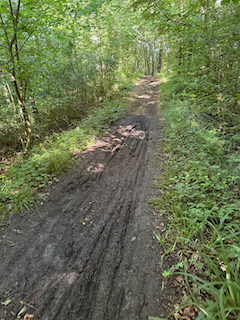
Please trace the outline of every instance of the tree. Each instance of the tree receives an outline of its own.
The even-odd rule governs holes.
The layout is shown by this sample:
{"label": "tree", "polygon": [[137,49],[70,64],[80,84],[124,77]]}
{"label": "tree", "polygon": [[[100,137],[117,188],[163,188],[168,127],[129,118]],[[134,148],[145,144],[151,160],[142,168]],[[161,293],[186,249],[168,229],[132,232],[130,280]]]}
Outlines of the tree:
{"label": "tree", "polygon": [[1,25],[0,34],[0,47],[1,61],[0,70],[2,79],[5,83],[8,93],[11,98],[11,104],[14,110],[14,118],[18,127],[23,149],[26,151],[29,149],[31,141],[31,124],[29,112],[26,106],[27,95],[29,91],[32,78],[32,72],[37,72],[37,70],[33,70],[36,56],[35,47],[35,34],[49,28],[52,23],[56,22],[54,15],[61,6],[55,5],[54,1],[38,1],[34,0],[30,2],[24,1],[3,0],[0,9],[0,21]]}

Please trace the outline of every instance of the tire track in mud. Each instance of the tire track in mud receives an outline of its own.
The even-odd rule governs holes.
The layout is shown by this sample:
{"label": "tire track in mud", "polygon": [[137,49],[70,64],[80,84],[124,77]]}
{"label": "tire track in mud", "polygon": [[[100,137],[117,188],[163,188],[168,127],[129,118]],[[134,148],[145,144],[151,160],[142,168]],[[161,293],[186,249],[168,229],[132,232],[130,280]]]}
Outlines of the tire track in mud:
{"label": "tire track in mud", "polygon": [[[7,238],[16,244],[11,247],[5,245],[0,248],[2,256],[0,263],[0,284],[1,302],[11,298],[11,303],[0,312],[1,319],[15,319],[22,306],[19,301],[24,301],[28,313],[34,314],[34,319],[51,320],[55,319],[104,320],[144,320],[151,316],[162,316],[166,314],[168,300],[161,296],[161,278],[157,271],[160,258],[157,253],[156,244],[152,238],[155,219],[146,201],[154,194],[152,181],[157,169],[155,156],[160,133],[157,114],[159,81],[156,77],[144,77],[135,88],[132,95],[130,114],[110,128],[108,135],[99,139],[93,147],[78,156],[74,169],[60,178],[60,182],[52,187],[49,195],[39,212],[35,212],[20,222],[21,217],[14,218],[10,227],[6,230]],[[19,236],[12,232],[15,225],[22,232]]]}

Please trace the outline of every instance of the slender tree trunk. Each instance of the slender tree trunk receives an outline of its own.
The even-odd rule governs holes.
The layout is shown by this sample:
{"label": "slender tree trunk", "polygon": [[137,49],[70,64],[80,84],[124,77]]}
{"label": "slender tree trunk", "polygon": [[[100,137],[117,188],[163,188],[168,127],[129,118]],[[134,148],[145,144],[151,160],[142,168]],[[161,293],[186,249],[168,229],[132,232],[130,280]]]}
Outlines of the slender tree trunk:
{"label": "slender tree trunk", "polygon": [[155,68],[155,43],[153,43],[152,50],[152,76],[154,76]]}
{"label": "slender tree trunk", "polygon": [[[6,28],[3,17],[0,12],[1,27],[4,31],[8,52],[10,58],[11,66],[9,70],[12,76],[12,81],[18,102],[21,118],[24,128],[25,139],[24,140],[24,148],[26,153],[29,148],[31,140],[31,125],[28,113],[25,106],[25,101],[27,88],[26,81],[23,90],[23,80],[20,75],[18,79],[18,76],[21,72],[21,68],[20,66],[16,68],[16,63],[15,58],[19,64],[20,60],[19,52],[18,48],[17,33],[18,22],[21,0],[18,0],[17,7],[16,11],[14,12],[12,4],[12,0],[9,0],[9,8],[12,19],[12,23],[13,33],[11,37]],[[6,85],[9,87],[10,93],[9,91],[10,97],[14,99],[10,89],[10,85]],[[16,107],[15,103],[14,101],[15,109]],[[15,49],[15,53],[14,51],[13,47]]]}
{"label": "slender tree trunk", "polygon": [[149,76],[150,74],[150,56],[148,51],[149,51],[148,47],[146,45],[145,48],[145,61],[146,71],[146,75]]}
{"label": "slender tree trunk", "polygon": [[160,73],[162,66],[162,48],[159,49],[158,60],[158,68],[157,69],[158,73]]}

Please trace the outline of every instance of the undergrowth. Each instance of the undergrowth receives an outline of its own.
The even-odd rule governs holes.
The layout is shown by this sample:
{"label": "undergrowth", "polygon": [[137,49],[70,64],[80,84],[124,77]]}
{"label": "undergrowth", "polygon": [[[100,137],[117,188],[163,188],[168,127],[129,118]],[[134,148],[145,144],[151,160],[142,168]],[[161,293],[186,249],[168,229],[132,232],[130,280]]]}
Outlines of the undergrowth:
{"label": "undergrowth", "polygon": [[105,100],[101,105],[91,111],[91,113],[78,124],[75,129],[60,133],[56,133],[48,137],[41,143],[33,147],[27,158],[21,155],[4,172],[0,177],[0,218],[4,219],[9,213],[13,213],[19,210],[25,210],[30,208],[34,201],[34,194],[38,189],[46,186],[55,176],[63,172],[71,166],[74,155],[78,153],[93,143],[96,137],[105,133],[111,123],[124,116],[128,105],[127,100],[128,92],[132,87],[132,83],[128,82],[120,85],[114,95]]}
{"label": "undergrowth", "polygon": [[164,248],[164,255],[175,253],[179,258],[178,264],[170,269],[164,271],[163,276],[170,276],[177,271],[184,279],[188,298],[184,299],[178,309],[173,312],[176,319],[183,319],[187,316],[183,308],[192,308],[191,319],[231,319],[240,320],[240,279],[239,275],[240,259],[240,210],[239,189],[240,171],[239,148],[236,142],[236,133],[222,132],[213,124],[202,121],[202,117],[192,108],[192,100],[173,95],[176,85],[172,80],[161,84],[161,98],[165,123],[165,136],[163,149],[165,156],[164,168],[165,174],[157,179],[157,184],[160,194],[158,198],[152,199],[152,203],[160,212],[162,219],[168,220],[168,229],[164,235],[157,234],[156,237]]}

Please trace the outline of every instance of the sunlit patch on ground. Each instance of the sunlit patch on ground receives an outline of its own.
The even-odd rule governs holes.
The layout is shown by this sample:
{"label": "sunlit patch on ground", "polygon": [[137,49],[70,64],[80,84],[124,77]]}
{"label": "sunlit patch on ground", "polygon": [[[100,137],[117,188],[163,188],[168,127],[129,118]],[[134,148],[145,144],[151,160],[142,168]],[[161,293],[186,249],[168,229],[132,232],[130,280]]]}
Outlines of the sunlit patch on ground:
{"label": "sunlit patch on ground", "polygon": [[132,94],[132,95],[134,98],[143,99],[150,99],[151,97],[152,96],[145,94],[146,95],[142,95],[140,96],[136,94]]}
{"label": "sunlit patch on ground", "polygon": [[[96,139],[94,145],[89,147],[87,150],[81,152],[82,154],[87,152],[96,150],[97,149],[101,149],[101,151],[106,152],[115,153],[113,152],[117,151],[124,146],[124,141],[125,141],[127,137],[133,137],[142,140],[147,136],[143,130],[139,130],[137,129],[138,123],[133,125],[121,126],[117,129],[116,134],[112,134],[107,137],[100,139]],[[104,168],[103,164],[99,163],[98,164],[94,164],[88,167],[87,170],[89,172],[99,172],[103,171]]]}
{"label": "sunlit patch on ground", "polygon": [[159,105],[158,98],[158,90],[160,82],[160,80],[156,80],[156,78],[154,77],[146,77],[139,81],[139,83],[140,87],[135,87],[135,91],[132,92],[131,97],[131,104],[130,113],[139,115],[143,115],[152,114],[156,112]]}
{"label": "sunlit patch on ground", "polygon": [[135,137],[139,139],[144,139],[145,137],[145,132],[141,130],[136,130],[133,125],[128,125],[130,126],[120,126],[118,130],[116,131],[119,133],[123,135],[124,136],[130,136]]}
{"label": "sunlit patch on ground", "polygon": [[104,167],[104,164],[100,163],[94,165],[90,165],[87,169],[88,172],[93,172],[95,173],[103,171]]}

